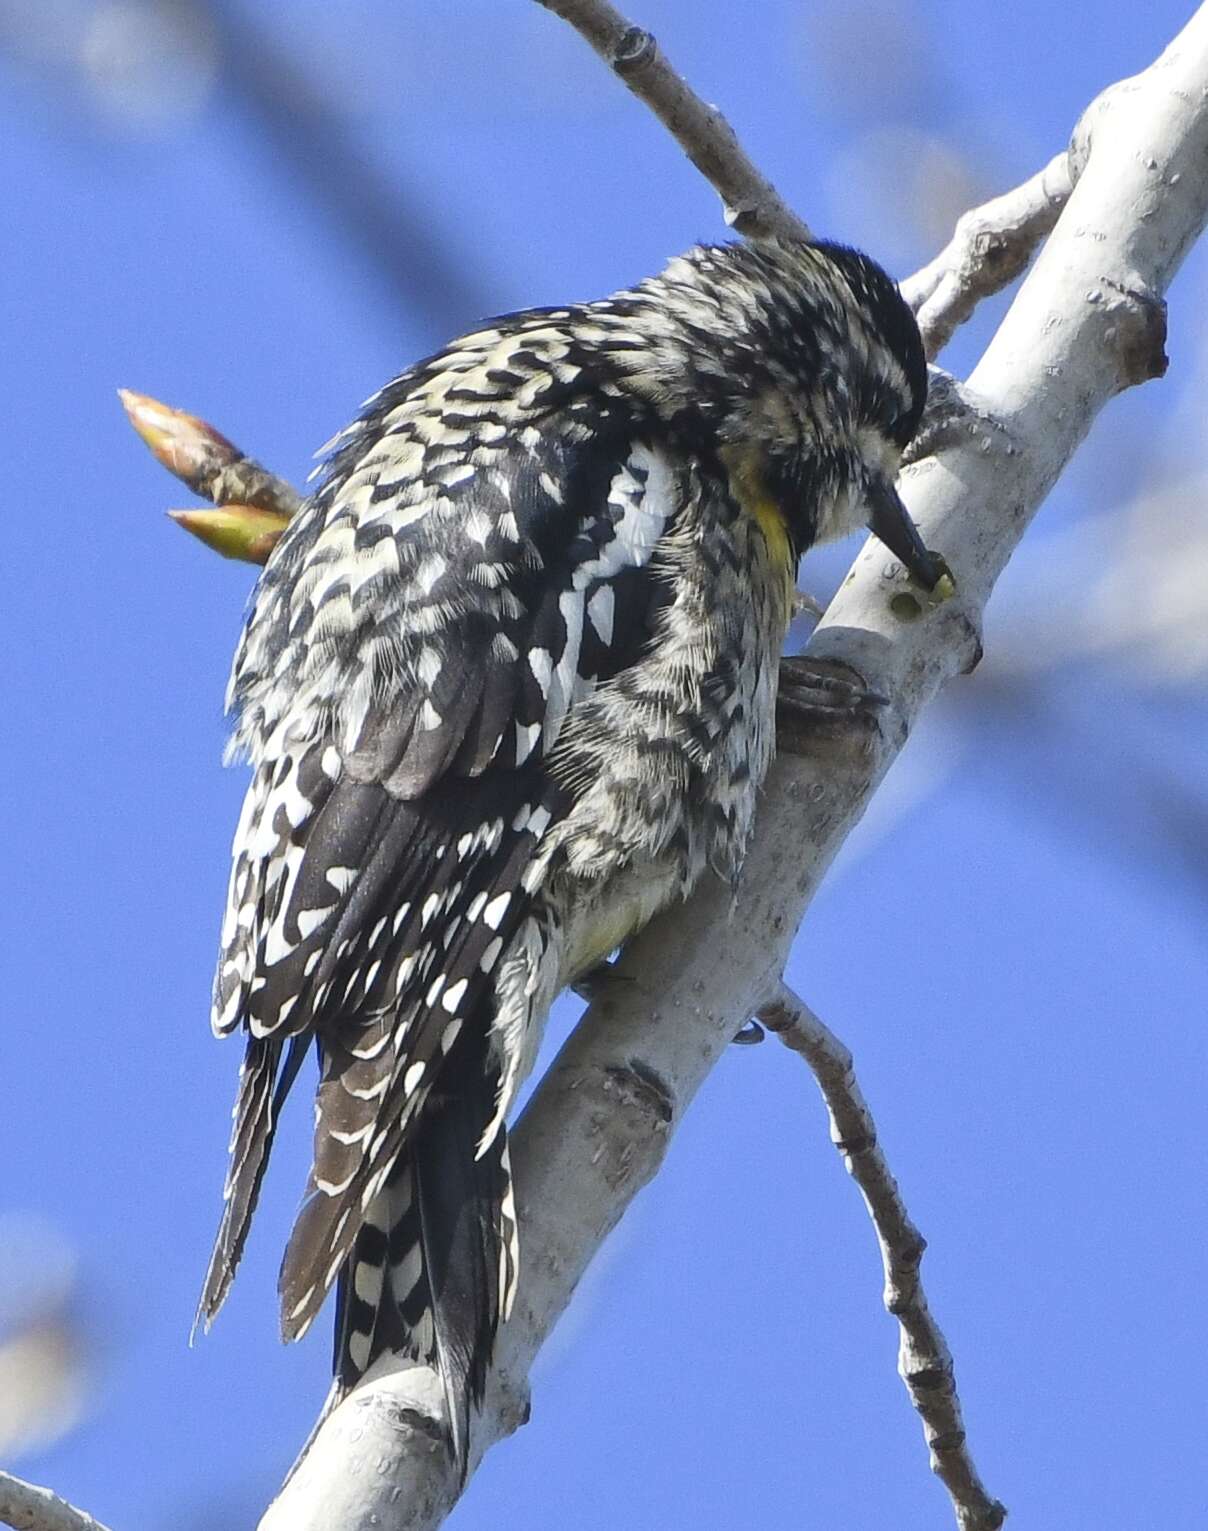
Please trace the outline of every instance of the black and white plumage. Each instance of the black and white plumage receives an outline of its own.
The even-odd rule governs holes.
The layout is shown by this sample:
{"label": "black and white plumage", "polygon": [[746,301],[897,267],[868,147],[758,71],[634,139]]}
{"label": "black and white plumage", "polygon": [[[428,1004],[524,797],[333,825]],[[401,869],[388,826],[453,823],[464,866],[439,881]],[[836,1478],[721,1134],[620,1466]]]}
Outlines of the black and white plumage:
{"label": "black and white plumage", "polygon": [[254,767],[238,831],[214,1002],[215,1030],[247,1032],[224,1214],[200,1307],[207,1322],[222,1304],[247,1234],[281,1103],[312,1040],[320,1061],[312,1179],[281,1267],[283,1333],[300,1336],[338,1282],[336,1391],[347,1390],[381,1354],[406,1353],[435,1365],[445,1383],[452,1448],[464,1472],[470,1416],[515,1290],[518,1256],[505,1123],[554,996],[712,867],[736,875],[773,745],[776,677],[799,553],[864,518],[928,584],[937,572],[891,487],[898,457],[922,414],[926,372],[916,326],[895,288],[870,260],[833,245],[697,248],[639,287],[600,302],[497,319],[399,376],[332,445],[324,482],[281,537],[257,589],[227,697],[238,718],[234,746]]}

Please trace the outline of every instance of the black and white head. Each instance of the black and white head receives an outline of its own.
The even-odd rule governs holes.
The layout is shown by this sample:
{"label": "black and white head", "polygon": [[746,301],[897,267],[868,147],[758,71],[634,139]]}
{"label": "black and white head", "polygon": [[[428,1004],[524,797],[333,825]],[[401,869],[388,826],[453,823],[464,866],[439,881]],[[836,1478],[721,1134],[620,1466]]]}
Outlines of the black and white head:
{"label": "black and white head", "polygon": [[918,427],[927,397],[926,359],[915,319],[895,284],[875,262],[857,251],[827,243],[775,242],[696,247],[634,291],[628,320],[637,322],[650,343],[648,392],[660,411],[687,429],[699,418],[724,452],[747,454],[746,467],[781,508],[798,551],[853,531],[863,521],[925,585],[933,588],[941,568],[924,546],[893,486],[903,451]]}

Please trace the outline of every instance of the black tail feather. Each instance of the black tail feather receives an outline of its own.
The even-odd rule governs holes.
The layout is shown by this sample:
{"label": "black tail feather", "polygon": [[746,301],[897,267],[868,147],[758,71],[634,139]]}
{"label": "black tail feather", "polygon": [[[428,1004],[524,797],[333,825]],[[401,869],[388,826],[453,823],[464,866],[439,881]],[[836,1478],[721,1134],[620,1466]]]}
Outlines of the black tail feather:
{"label": "black tail feather", "polygon": [[279,1038],[250,1038],[248,1042],[235,1109],[223,1214],[193,1328],[203,1321],[207,1327],[222,1306],[240,1259],[261,1186],[281,1107],[297,1073],[307,1046],[305,1038],[292,1037],[284,1066],[278,1071],[283,1044]]}
{"label": "black tail feather", "polygon": [[498,1329],[508,1302],[515,1257],[506,1138],[503,1128],[480,1158],[476,1157],[483,1125],[494,1113],[495,1079],[491,1070],[467,1070],[458,1082],[474,1085],[451,1097],[431,1098],[385,1189],[372,1203],[340,1278],[334,1363],[338,1386],[346,1392],[383,1353],[401,1353],[431,1365],[440,1375],[445,1395],[452,1455],[463,1482],[468,1471],[471,1412],[481,1404]]}
{"label": "black tail feather", "polygon": [[481,1159],[476,1158],[479,1137],[494,1108],[493,1088],[484,1100],[467,1101],[464,1094],[441,1103],[431,1114],[418,1141],[414,1159],[425,1268],[431,1294],[436,1356],[446,1395],[455,1461],[464,1480],[467,1467],[471,1408],[481,1404],[501,1312],[499,1233],[500,1207],[505,1189],[496,1145],[503,1141],[504,1129]]}

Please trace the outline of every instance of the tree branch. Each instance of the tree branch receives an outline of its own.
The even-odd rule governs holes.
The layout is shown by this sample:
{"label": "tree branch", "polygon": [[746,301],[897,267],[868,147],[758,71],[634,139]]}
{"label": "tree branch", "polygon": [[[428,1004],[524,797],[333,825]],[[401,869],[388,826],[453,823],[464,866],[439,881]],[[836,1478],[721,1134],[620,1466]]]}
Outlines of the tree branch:
{"label": "tree branch", "polygon": [[[630,23],[608,0],[537,0],[573,26],[636,96],[658,117],[722,200],[726,222],[745,238],[810,237],[807,225],[788,207],[742,149],[730,124],[719,110],[701,100],[665,58],[652,34]],[[1052,230],[1072,189],[1070,157],[1065,151],[1022,185],[963,215],[948,246],[902,288],[918,319],[929,358],[934,358],[982,300],[1001,290],[1023,271],[1039,241]]]}
{"label": "tree branch", "polygon": [[998,1531],[1006,1516],[1005,1506],[987,1494],[968,1450],[951,1354],[941,1331],[930,1312],[921,1281],[920,1264],[927,1243],[910,1218],[879,1143],[875,1123],[855,1077],[851,1052],[798,997],[782,985],[779,994],[759,1010],[759,1020],[808,1063],[826,1103],[832,1140],[861,1191],[877,1235],[885,1277],[884,1305],[900,1324],[898,1371],[923,1422],[932,1468],[948,1489],[960,1531]]}
{"label": "tree branch", "polygon": [[106,1527],[86,1513],[76,1508],[50,1490],[30,1483],[0,1470],[0,1522],[19,1531],[107,1531]]}
{"label": "tree branch", "polygon": [[[743,1020],[774,996],[800,918],[837,851],[907,738],[918,712],[948,680],[975,664],[985,601],[1039,505],[1104,404],[1120,389],[1163,372],[1164,309],[1160,296],[1208,217],[1208,8],[1201,8],[1153,67],[1098,102],[1084,117],[1085,164],[1068,206],[967,387],[969,429],[939,454],[908,469],[903,493],[930,547],[941,549],[957,578],[958,597],[927,610],[880,545],[867,544],[810,645],[815,655],[848,663],[892,701],[879,734],[851,730],[820,743],[809,758],[781,757],[769,775],[736,909],[727,890],[711,882],[686,905],[657,919],[623,956],[620,970],[632,982],[606,986],[542,1082],[512,1137],[524,1260],[517,1306],[501,1337],[500,1356],[472,1442],[476,1456],[523,1420],[528,1369],[599,1244],[658,1166],[690,1099]],[[406,1366],[370,1377],[327,1421],[261,1527],[299,1531],[376,1525],[391,1531],[434,1528],[457,1497],[430,1375]]]}
{"label": "tree branch", "polygon": [[915,312],[929,359],[938,356],[958,327],[969,318],[980,301],[1001,290],[1023,272],[1036,246],[1054,227],[1072,192],[1070,156],[1064,151],[1022,185],[962,215],[948,245],[926,266],[901,284],[904,297]]}
{"label": "tree branch", "polygon": [[665,58],[652,34],[630,23],[608,0],[538,0],[544,7],[572,25],[626,85],[654,113],[681,146],[688,158],[720,195],[727,224],[744,237],[756,239],[780,236],[809,239],[809,229],[781,198],[770,181],[761,174],[739,144],[733,128],[718,109],[702,101]]}

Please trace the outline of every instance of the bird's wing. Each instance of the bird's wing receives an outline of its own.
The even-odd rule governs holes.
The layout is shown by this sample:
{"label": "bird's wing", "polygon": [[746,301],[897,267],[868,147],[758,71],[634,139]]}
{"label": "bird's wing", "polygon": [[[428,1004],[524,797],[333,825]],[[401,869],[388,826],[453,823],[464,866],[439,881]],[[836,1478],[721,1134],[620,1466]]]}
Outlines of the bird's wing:
{"label": "bird's wing", "polygon": [[[215,1029],[248,1028],[253,1042],[317,1034],[322,1050],[313,1192],[302,1210],[282,1273],[286,1331],[300,1334],[319,1307],[433,1083],[476,1014],[500,954],[527,911],[542,840],[567,803],[543,764],[569,713],[599,683],[639,658],[671,593],[655,554],[683,503],[681,472],[661,443],[614,397],[565,387],[561,396],[541,395],[514,429],[493,429],[525,383],[489,362],[495,332],[487,332],[474,367],[427,364],[386,394],[338,451],[330,480],[283,536],[257,595],[232,685],[256,768],[238,834],[215,995]],[[210,1316],[230,1281],[275,1121],[268,1057],[258,1052],[249,1098],[261,1130],[236,1128],[233,1166],[225,1220],[201,1307]]]}

